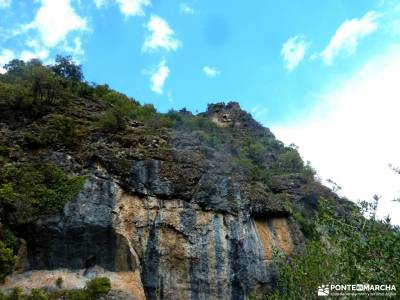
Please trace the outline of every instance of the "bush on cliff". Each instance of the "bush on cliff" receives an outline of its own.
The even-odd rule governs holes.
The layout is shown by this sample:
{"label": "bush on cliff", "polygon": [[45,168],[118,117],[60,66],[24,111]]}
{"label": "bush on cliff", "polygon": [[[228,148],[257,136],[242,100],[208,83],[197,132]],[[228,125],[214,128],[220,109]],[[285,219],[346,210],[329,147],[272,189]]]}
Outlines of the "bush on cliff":
{"label": "bush on cliff", "polygon": [[83,129],[81,129],[73,119],[59,114],[53,114],[49,119],[46,125],[40,128],[37,133],[29,132],[24,134],[24,138],[25,146],[32,149],[38,148],[46,146],[50,146],[54,148],[58,148],[62,147],[73,148],[79,145],[84,137],[85,133]]}
{"label": "bush on cliff", "polygon": [[29,222],[44,215],[54,213],[60,210],[66,202],[72,200],[83,187],[84,177],[69,175],[53,164],[40,162],[24,163],[17,163],[5,165],[0,171],[0,214],[2,220],[9,224],[21,224]]}
{"label": "bush on cliff", "polygon": [[280,276],[275,293],[265,299],[315,299],[318,286],[324,284],[394,284],[398,288],[400,284],[400,229],[390,224],[390,219],[378,220],[376,216],[378,200],[376,196],[373,202],[360,202],[359,209],[352,211],[347,221],[335,216],[335,203],[322,198],[320,211],[313,221],[308,224],[307,230],[313,232],[303,255],[289,259],[277,254],[275,258],[275,267],[279,272]]}
{"label": "bush on cliff", "polygon": [[96,277],[86,282],[85,288],[76,290],[64,290],[53,292],[46,292],[40,289],[32,289],[30,294],[24,294],[21,288],[13,288],[10,292],[5,294],[0,291],[0,300],[56,300],[60,299],[69,300],[97,300],[106,295],[110,292],[111,288],[111,283],[109,278],[105,277]]}
{"label": "bush on cliff", "polygon": [[105,295],[110,291],[111,287],[111,283],[109,278],[105,277],[96,277],[89,281],[88,281],[86,285],[85,290],[90,299],[97,299],[101,296]]}
{"label": "bush on cliff", "polygon": [[16,258],[13,252],[13,249],[9,248],[6,244],[1,241],[0,242],[0,283],[4,281],[5,276],[12,268],[16,260]]}

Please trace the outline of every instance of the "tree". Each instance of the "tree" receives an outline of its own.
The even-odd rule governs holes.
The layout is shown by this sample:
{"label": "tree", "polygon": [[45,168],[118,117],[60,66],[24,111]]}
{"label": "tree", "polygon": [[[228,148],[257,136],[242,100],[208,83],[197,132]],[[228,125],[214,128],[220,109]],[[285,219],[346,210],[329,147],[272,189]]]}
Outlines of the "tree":
{"label": "tree", "polygon": [[25,67],[25,62],[21,60],[17,59],[13,59],[15,60],[12,60],[8,63],[4,65],[4,69],[10,74],[18,76],[21,76],[24,71]]}
{"label": "tree", "polygon": [[73,61],[71,56],[65,56],[57,55],[56,58],[56,63],[52,68],[55,73],[60,76],[70,80],[74,83],[77,84],[77,83],[82,81],[84,78],[82,71],[82,66],[77,64]]}
{"label": "tree", "polygon": [[280,275],[275,292],[268,299],[315,299],[317,287],[322,284],[355,284],[359,283],[376,284],[394,284],[397,288],[400,284],[400,229],[392,225],[388,217],[382,220],[376,218],[376,214],[379,200],[379,196],[374,196],[371,202],[363,201],[359,203],[358,208],[347,212],[351,215],[344,219],[335,214],[336,202],[332,199],[320,199],[320,208],[313,220],[308,220],[310,228],[313,232],[302,255],[290,258],[285,257],[277,252],[273,261]]}

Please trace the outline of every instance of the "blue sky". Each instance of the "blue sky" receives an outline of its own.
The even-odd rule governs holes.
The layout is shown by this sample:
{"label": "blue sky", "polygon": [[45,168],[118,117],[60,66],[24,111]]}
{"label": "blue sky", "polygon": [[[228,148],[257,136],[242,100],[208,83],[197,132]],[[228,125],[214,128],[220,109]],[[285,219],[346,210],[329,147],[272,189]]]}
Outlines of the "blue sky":
{"label": "blue sky", "polygon": [[237,101],[259,121],[272,129],[285,142],[298,144],[302,155],[311,161],[323,180],[330,177],[343,187],[343,194],[353,199],[370,198],[374,192],[383,195],[384,202],[382,215],[388,212],[400,223],[400,209],[389,200],[399,195],[400,179],[387,167],[388,163],[400,165],[400,145],[395,134],[400,127],[395,121],[400,108],[398,102],[400,79],[400,6],[396,1],[374,0],[233,1],[167,0],[0,0],[0,66],[13,58],[29,59],[37,56],[47,63],[51,63],[56,54],[70,54],[83,65],[86,79],[100,84],[104,83],[144,103],[153,103],[161,112],[184,107],[194,112],[205,110],[208,102]]}

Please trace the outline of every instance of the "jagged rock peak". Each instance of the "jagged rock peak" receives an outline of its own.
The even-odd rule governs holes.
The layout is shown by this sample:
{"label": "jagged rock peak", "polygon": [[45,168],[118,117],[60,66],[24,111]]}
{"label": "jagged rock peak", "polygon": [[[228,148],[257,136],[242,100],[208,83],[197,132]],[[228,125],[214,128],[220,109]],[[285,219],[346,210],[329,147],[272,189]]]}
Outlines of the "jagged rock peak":
{"label": "jagged rock peak", "polygon": [[252,118],[251,114],[242,109],[239,103],[234,101],[231,101],[226,104],[223,102],[213,104],[209,104],[205,113],[201,114],[207,117],[215,124],[220,127],[224,128],[229,127],[233,127],[236,129],[240,129],[246,133],[255,136],[264,136],[275,137],[269,129],[264,127]]}

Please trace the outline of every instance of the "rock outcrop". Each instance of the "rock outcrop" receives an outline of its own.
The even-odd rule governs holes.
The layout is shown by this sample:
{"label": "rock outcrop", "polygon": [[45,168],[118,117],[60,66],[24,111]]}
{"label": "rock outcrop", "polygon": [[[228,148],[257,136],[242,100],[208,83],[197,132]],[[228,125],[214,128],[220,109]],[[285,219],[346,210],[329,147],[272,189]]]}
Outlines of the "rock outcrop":
{"label": "rock outcrop", "polygon": [[[84,187],[75,200],[66,204],[61,212],[50,217],[45,217],[18,229],[27,250],[21,252],[19,271],[7,278],[3,290],[17,286],[29,289],[36,287],[56,289],[55,279],[63,277],[64,288],[72,289],[82,287],[87,279],[99,274],[110,276],[114,290],[121,292],[116,296],[125,299],[243,299],[253,293],[261,294],[273,288],[278,275],[272,264],[273,251],[280,251],[287,255],[299,254],[304,246],[304,237],[297,222],[291,217],[293,207],[301,206],[312,212],[316,204],[311,201],[322,195],[333,195],[317,182],[309,182],[300,176],[275,176],[273,186],[252,180],[233,163],[232,157],[226,153],[194,142],[187,132],[157,132],[145,139],[146,147],[145,154],[138,153],[137,138],[145,129],[135,125],[127,136],[120,137],[118,146],[106,141],[83,153],[68,153],[45,150],[34,153],[43,159],[52,161],[63,168],[86,176]],[[221,128],[233,128],[236,134],[275,139],[270,131],[257,123],[235,103],[212,105],[204,115]],[[285,147],[277,141],[269,153],[265,153],[262,163],[269,167]]]}

